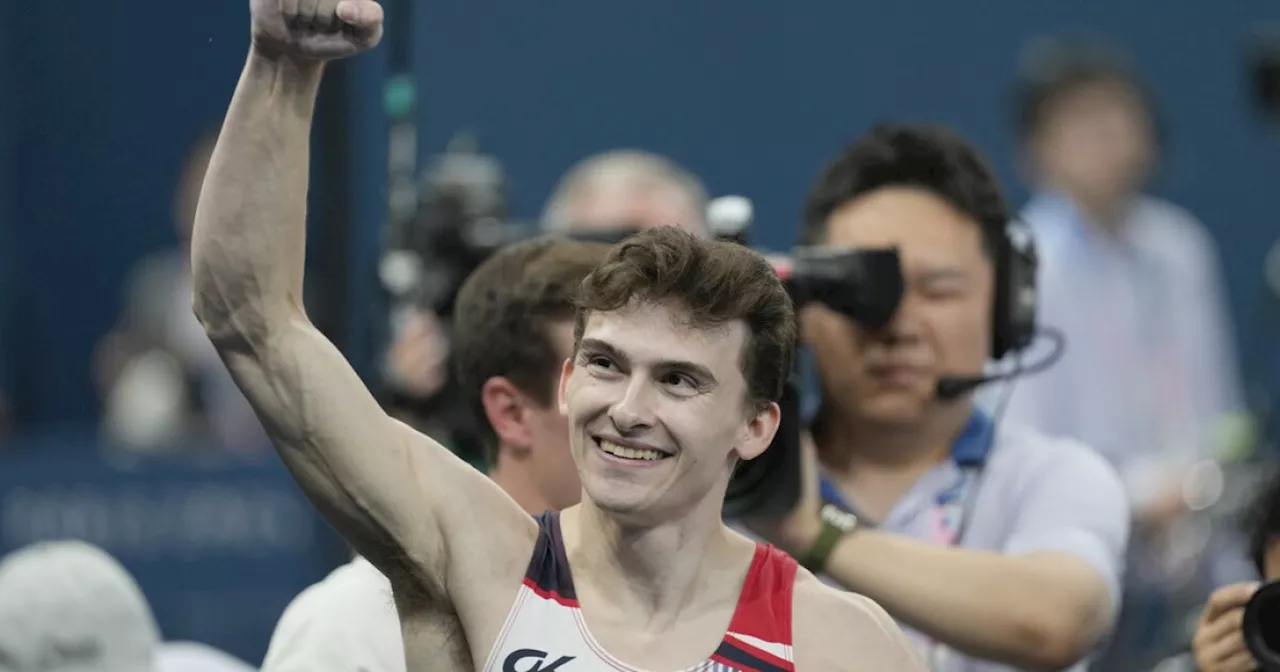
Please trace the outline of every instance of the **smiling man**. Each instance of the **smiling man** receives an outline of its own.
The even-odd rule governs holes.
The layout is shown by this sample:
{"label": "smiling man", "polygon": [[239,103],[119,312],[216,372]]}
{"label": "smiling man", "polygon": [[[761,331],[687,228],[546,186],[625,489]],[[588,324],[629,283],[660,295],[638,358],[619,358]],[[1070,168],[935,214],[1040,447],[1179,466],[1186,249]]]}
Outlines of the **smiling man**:
{"label": "smiling man", "polygon": [[[921,670],[922,663],[885,612],[869,600],[826,587],[782,552],[729,531],[720,517],[734,463],[764,452],[778,427],[780,395],[791,364],[796,330],[791,301],[766,259],[741,246],[702,239],[677,228],[651,229],[615,247],[580,287],[573,356],[564,362],[558,396],[584,495],[580,505],[532,518],[493,482],[434,441],[389,418],[335,347],[311,324],[301,306],[310,123],[325,61],[369,50],[382,36],[382,8],[371,0],[252,0],[252,46],[214,153],[198,211],[193,248],[196,312],[232,374],[254,405],[290,472],[331,524],[391,581],[409,669],[554,670],[672,669],[717,671],[812,670]],[[438,644],[443,629],[467,644],[455,653],[443,653]]]}

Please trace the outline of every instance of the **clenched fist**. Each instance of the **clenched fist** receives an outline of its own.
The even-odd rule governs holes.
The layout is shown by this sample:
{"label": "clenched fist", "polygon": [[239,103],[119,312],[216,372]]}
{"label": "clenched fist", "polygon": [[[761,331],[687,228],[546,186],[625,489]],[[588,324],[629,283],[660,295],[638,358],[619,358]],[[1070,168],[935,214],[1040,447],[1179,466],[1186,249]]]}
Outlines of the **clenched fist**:
{"label": "clenched fist", "polygon": [[383,30],[383,9],[375,0],[251,0],[252,24],[252,38],[255,48],[267,55],[283,56],[302,61],[324,61],[344,58],[373,48],[380,41]]}

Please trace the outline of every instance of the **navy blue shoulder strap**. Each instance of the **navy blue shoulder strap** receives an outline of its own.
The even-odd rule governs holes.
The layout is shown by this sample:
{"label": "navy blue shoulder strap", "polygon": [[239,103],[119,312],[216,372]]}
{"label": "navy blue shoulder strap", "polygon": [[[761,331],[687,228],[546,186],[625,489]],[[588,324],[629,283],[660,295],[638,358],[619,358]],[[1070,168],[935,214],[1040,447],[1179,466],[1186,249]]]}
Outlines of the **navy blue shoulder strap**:
{"label": "navy blue shoulder strap", "polygon": [[540,593],[557,596],[562,600],[576,601],[576,593],[564,546],[558,511],[548,511],[534,518],[539,526],[539,535],[526,572],[526,583]]}

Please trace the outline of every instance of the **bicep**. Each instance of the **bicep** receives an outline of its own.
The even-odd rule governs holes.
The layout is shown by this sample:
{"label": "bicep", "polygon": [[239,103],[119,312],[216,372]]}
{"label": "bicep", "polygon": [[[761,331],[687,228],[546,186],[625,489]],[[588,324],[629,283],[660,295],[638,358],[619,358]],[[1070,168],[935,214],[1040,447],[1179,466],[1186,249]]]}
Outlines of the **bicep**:
{"label": "bicep", "polygon": [[1036,482],[1027,485],[1012,528],[1001,550],[1008,555],[1034,558],[1037,565],[1058,582],[1070,584],[1069,591],[1078,596],[1092,596],[1094,602],[1104,602],[1108,613],[1113,613],[1119,604],[1121,579],[1129,533],[1130,509],[1125,489],[1114,469],[1100,457],[1090,451],[1041,470]]}
{"label": "bicep", "polygon": [[[459,515],[458,502],[487,503],[490,510],[501,512],[504,495],[489,481],[441,445],[388,417],[340,352],[303,317],[253,348],[220,347],[225,363],[252,404],[294,478],[331,524],[363,555],[398,583],[406,571],[412,574],[423,589],[442,589],[449,559],[458,553],[467,554],[467,538],[447,533],[458,526],[447,517]],[[515,513],[508,511],[505,516],[495,512],[487,523],[491,529],[521,525]]]}

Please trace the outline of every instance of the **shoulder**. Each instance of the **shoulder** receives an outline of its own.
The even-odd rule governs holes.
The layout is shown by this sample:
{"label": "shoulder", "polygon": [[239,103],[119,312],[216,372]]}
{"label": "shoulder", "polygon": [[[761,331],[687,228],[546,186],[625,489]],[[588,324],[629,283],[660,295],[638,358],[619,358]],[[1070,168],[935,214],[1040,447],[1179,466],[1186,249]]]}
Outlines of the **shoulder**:
{"label": "shoulder", "polygon": [[[265,671],[305,669],[324,663],[358,659],[368,668],[373,661],[402,659],[400,624],[389,580],[362,557],[332,571],[325,579],[302,591],[286,608],[273,633],[263,665]],[[393,667],[381,667],[388,670],[398,669]]]}
{"label": "shoulder", "polygon": [[1122,493],[1124,486],[1117,471],[1100,453],[1084,442],[1068,436],[1050,434],[1027,425],[1010,420],[1005,420],[998,423],[993,451],[990,458],[990,469],[1006,477],[1010,477],[1034,490],[1048,482],[1070,483],[1077,487]]}
{"label": "shoulder", "polygon": [[1164,200],[1152,197],[1144,197],[1137,204],[1137,213],[1133,220],[1133,229],[1141,245],[1164,256],[1172,263],[1185,263],[1210,259],[1216,254],[1217,245],[1209,231],[1195,215],[1185,208]]}
{"label": "shoulder", "polygon": [[899,627],[881,606],[868,598],[825,585],[810,572],[800,567],[796,575],[793,602],[793,626],[796,668],[807,670],[848,670],[853,662],[855,669],[874,669],[889,672],[924,670],[923,662]]}

